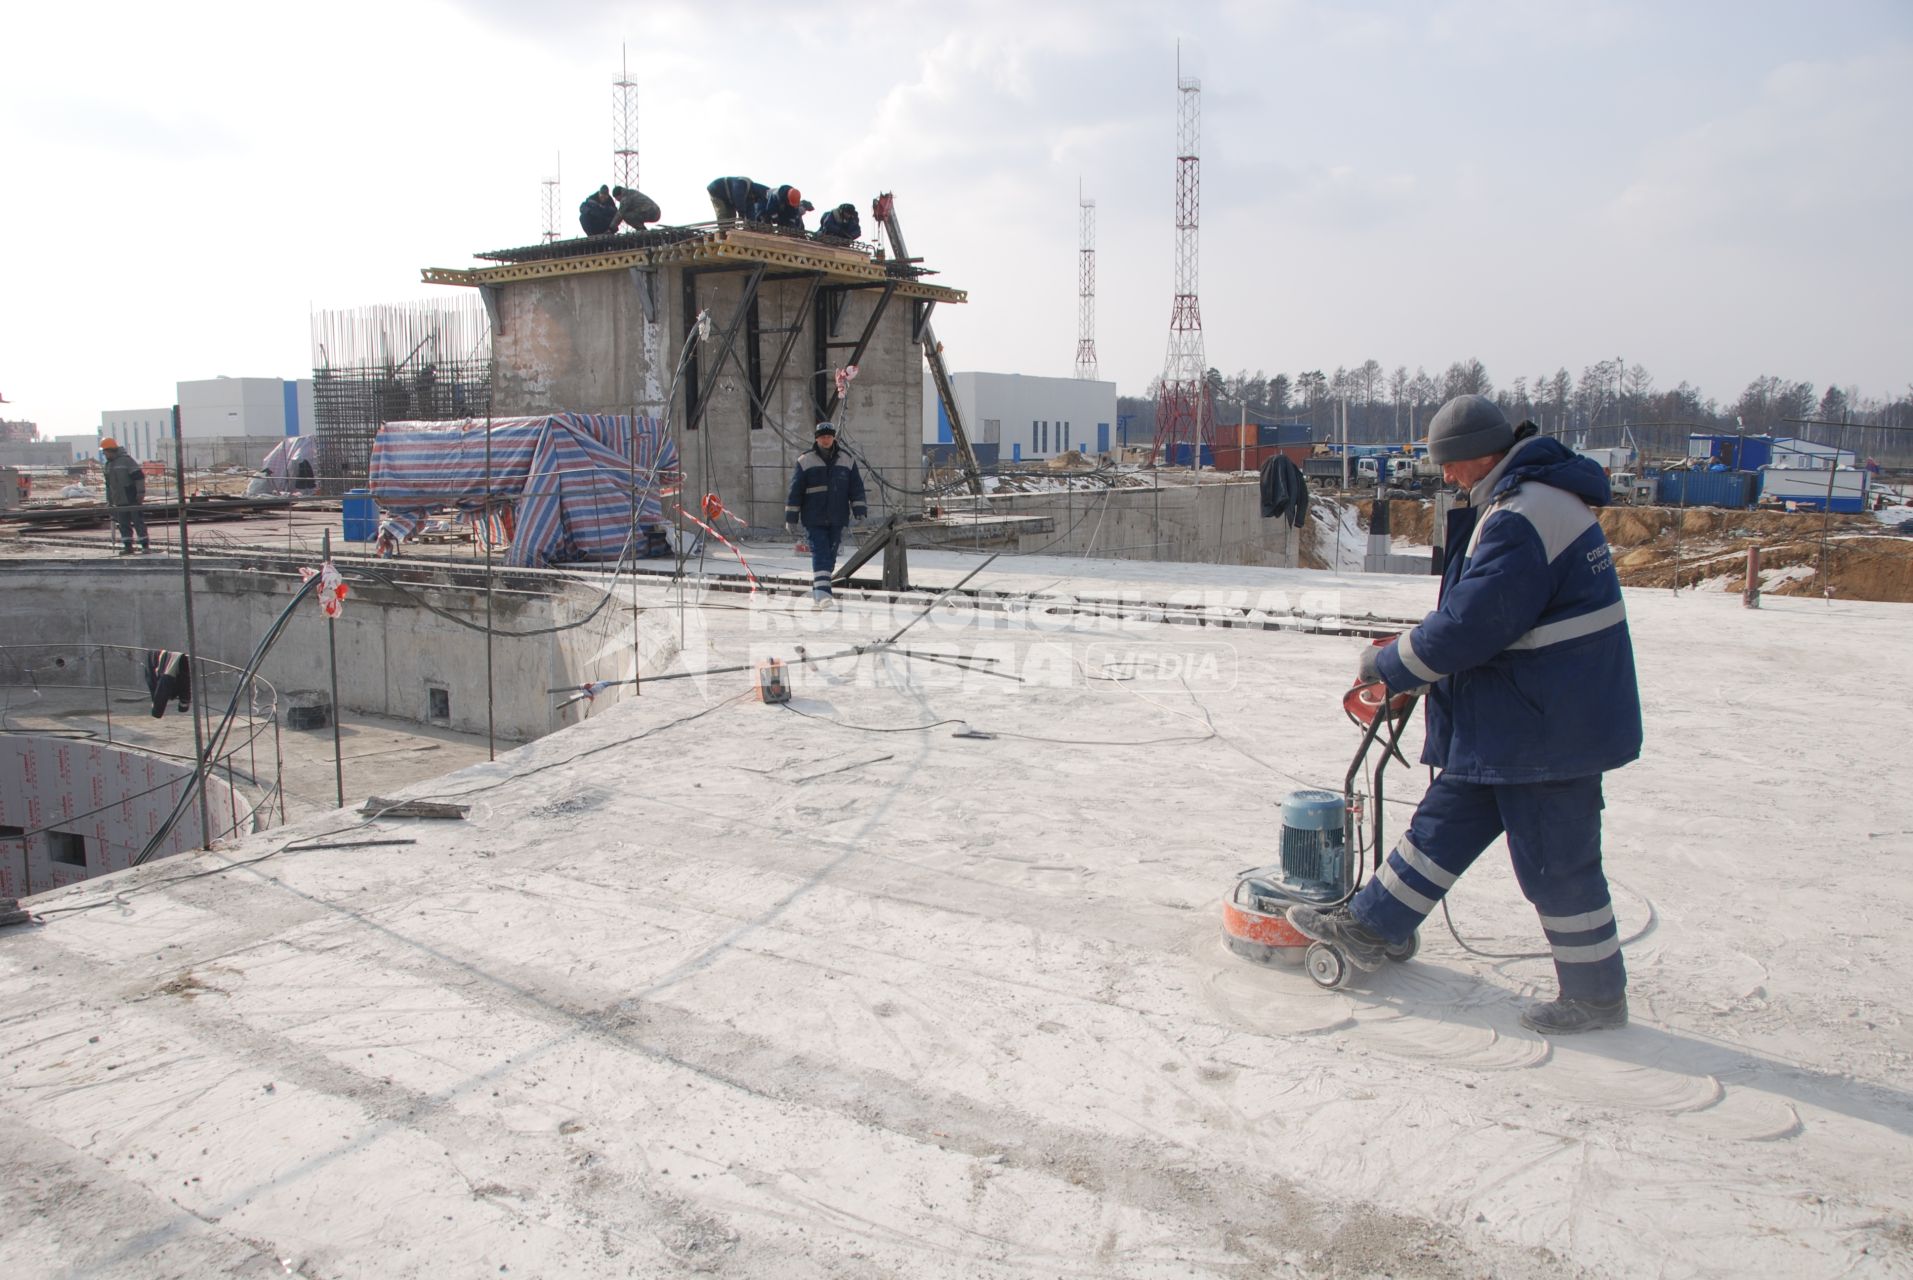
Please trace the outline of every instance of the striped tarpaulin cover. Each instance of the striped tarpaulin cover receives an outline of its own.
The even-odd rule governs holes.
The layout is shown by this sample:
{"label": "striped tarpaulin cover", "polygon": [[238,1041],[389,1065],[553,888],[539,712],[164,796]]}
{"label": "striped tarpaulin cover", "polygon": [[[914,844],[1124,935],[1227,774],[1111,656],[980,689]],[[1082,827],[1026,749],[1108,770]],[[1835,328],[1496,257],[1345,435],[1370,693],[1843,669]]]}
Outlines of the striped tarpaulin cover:
{"label": "striped tarpaulin cover", "polygon": [[403,540],[423,524],[430,509],[451,506],[470,516],[483,512],[488,500],[515,504],[516,529],[505,563],[522,567],[617,557],[630,534],[634,436],[639,525],[663,522],[658,488],[678,470],[675,443],[662,439],[659,421],[639,416],[562,413],[490,420],[490,483],[487,487],[486,420],[385,423],[374,440],[368,488],[382,511],[381,531]]}

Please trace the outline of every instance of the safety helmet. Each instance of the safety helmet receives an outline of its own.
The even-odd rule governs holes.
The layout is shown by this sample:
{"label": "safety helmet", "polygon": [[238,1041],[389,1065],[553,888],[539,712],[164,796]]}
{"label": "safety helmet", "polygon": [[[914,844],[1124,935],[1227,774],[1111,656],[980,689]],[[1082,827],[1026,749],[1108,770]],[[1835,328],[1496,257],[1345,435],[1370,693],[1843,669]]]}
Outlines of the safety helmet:
{"label": "safety helmet", "polygon": [[801,204],[802,199],[800,190],[791,186],[788,190],[788,202],[791,207],[796,208]]}
{"label": "safety helmet", "polygon": [[116,439],[112,437],[104,437],[100,443],[100,447],[104,450],[116,449],[120,447]]}

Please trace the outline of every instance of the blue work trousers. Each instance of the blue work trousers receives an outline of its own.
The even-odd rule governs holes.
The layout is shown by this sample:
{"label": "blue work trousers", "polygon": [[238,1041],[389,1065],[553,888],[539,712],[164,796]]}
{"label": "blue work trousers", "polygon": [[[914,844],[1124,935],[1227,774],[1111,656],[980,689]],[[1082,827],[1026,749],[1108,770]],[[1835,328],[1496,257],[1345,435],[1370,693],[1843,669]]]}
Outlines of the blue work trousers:
{"label": "blue work trousers", "polygon": [[1626,978],[1607,881],[1602,867],[1600,825],[1603,805],[1600,775],[1540,783],[1492,785],[1460,781],[1443,772],[1432,782],[1404,834],[1375,877],[1365,884],[1350,904],[1354,917],[1392,943],[1406,940],[1486,847],[1505,832],[1519,886],[1537,910],[1552,952],[1562,997],[1608,1002],[1625,994]]}
{"label": "blue work trousers", "polygon": [[806,525],[806,536],[811,550],[813,574],[813,595],[832,595],[832,576],[845,529],[842,525]]}

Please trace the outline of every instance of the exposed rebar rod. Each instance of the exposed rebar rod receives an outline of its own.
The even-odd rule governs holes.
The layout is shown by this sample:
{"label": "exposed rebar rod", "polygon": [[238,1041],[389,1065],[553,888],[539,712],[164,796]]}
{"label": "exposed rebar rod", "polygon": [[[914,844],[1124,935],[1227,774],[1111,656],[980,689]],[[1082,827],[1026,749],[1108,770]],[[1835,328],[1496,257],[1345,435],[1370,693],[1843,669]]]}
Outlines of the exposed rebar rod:
{"label": "exposed rebar rod", "polygon": [[[346,803],[344,799],[336,647],[336,619],[328,612],[326,622],[331,704],[329,709],[333,736],[337,806],[342,809]],[[329,527],[322,532],[322,563],[327,565],[331,564],[331,531]]]}
{"label": "exposed rebar rod", "polygon": [[[175,450],[175,474],[182,568],[184,615],[186,634],[186,658],[190,679],[201,676],[196,638],[185,483],[184,456],[179,405],[175,404],[171,411],[172,434]],[[196,768],[203,773],[206,767],[206,748],[203,703],[204,688],[195,690],[191,699],[194,725]],[[201,825],[201,848],[210,849],[212,840],[209,813],[204,788],[199,787],[198,806]]]}

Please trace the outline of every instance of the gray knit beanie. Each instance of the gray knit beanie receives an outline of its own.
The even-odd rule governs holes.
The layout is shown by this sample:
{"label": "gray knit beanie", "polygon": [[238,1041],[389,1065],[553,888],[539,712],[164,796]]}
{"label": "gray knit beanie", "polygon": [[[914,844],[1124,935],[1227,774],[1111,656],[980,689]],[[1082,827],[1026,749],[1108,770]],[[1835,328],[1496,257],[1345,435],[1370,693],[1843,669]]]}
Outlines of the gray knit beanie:
{"label": "gray knit beanie", "polygon": [[1482,395],[1468,394],[1453,397],[1435,414],[1428,427],[1429,458],[1437,464],[1466,461],[1505,452],[1515,443],[1515,431],[1500,407],[1492,400]]}

